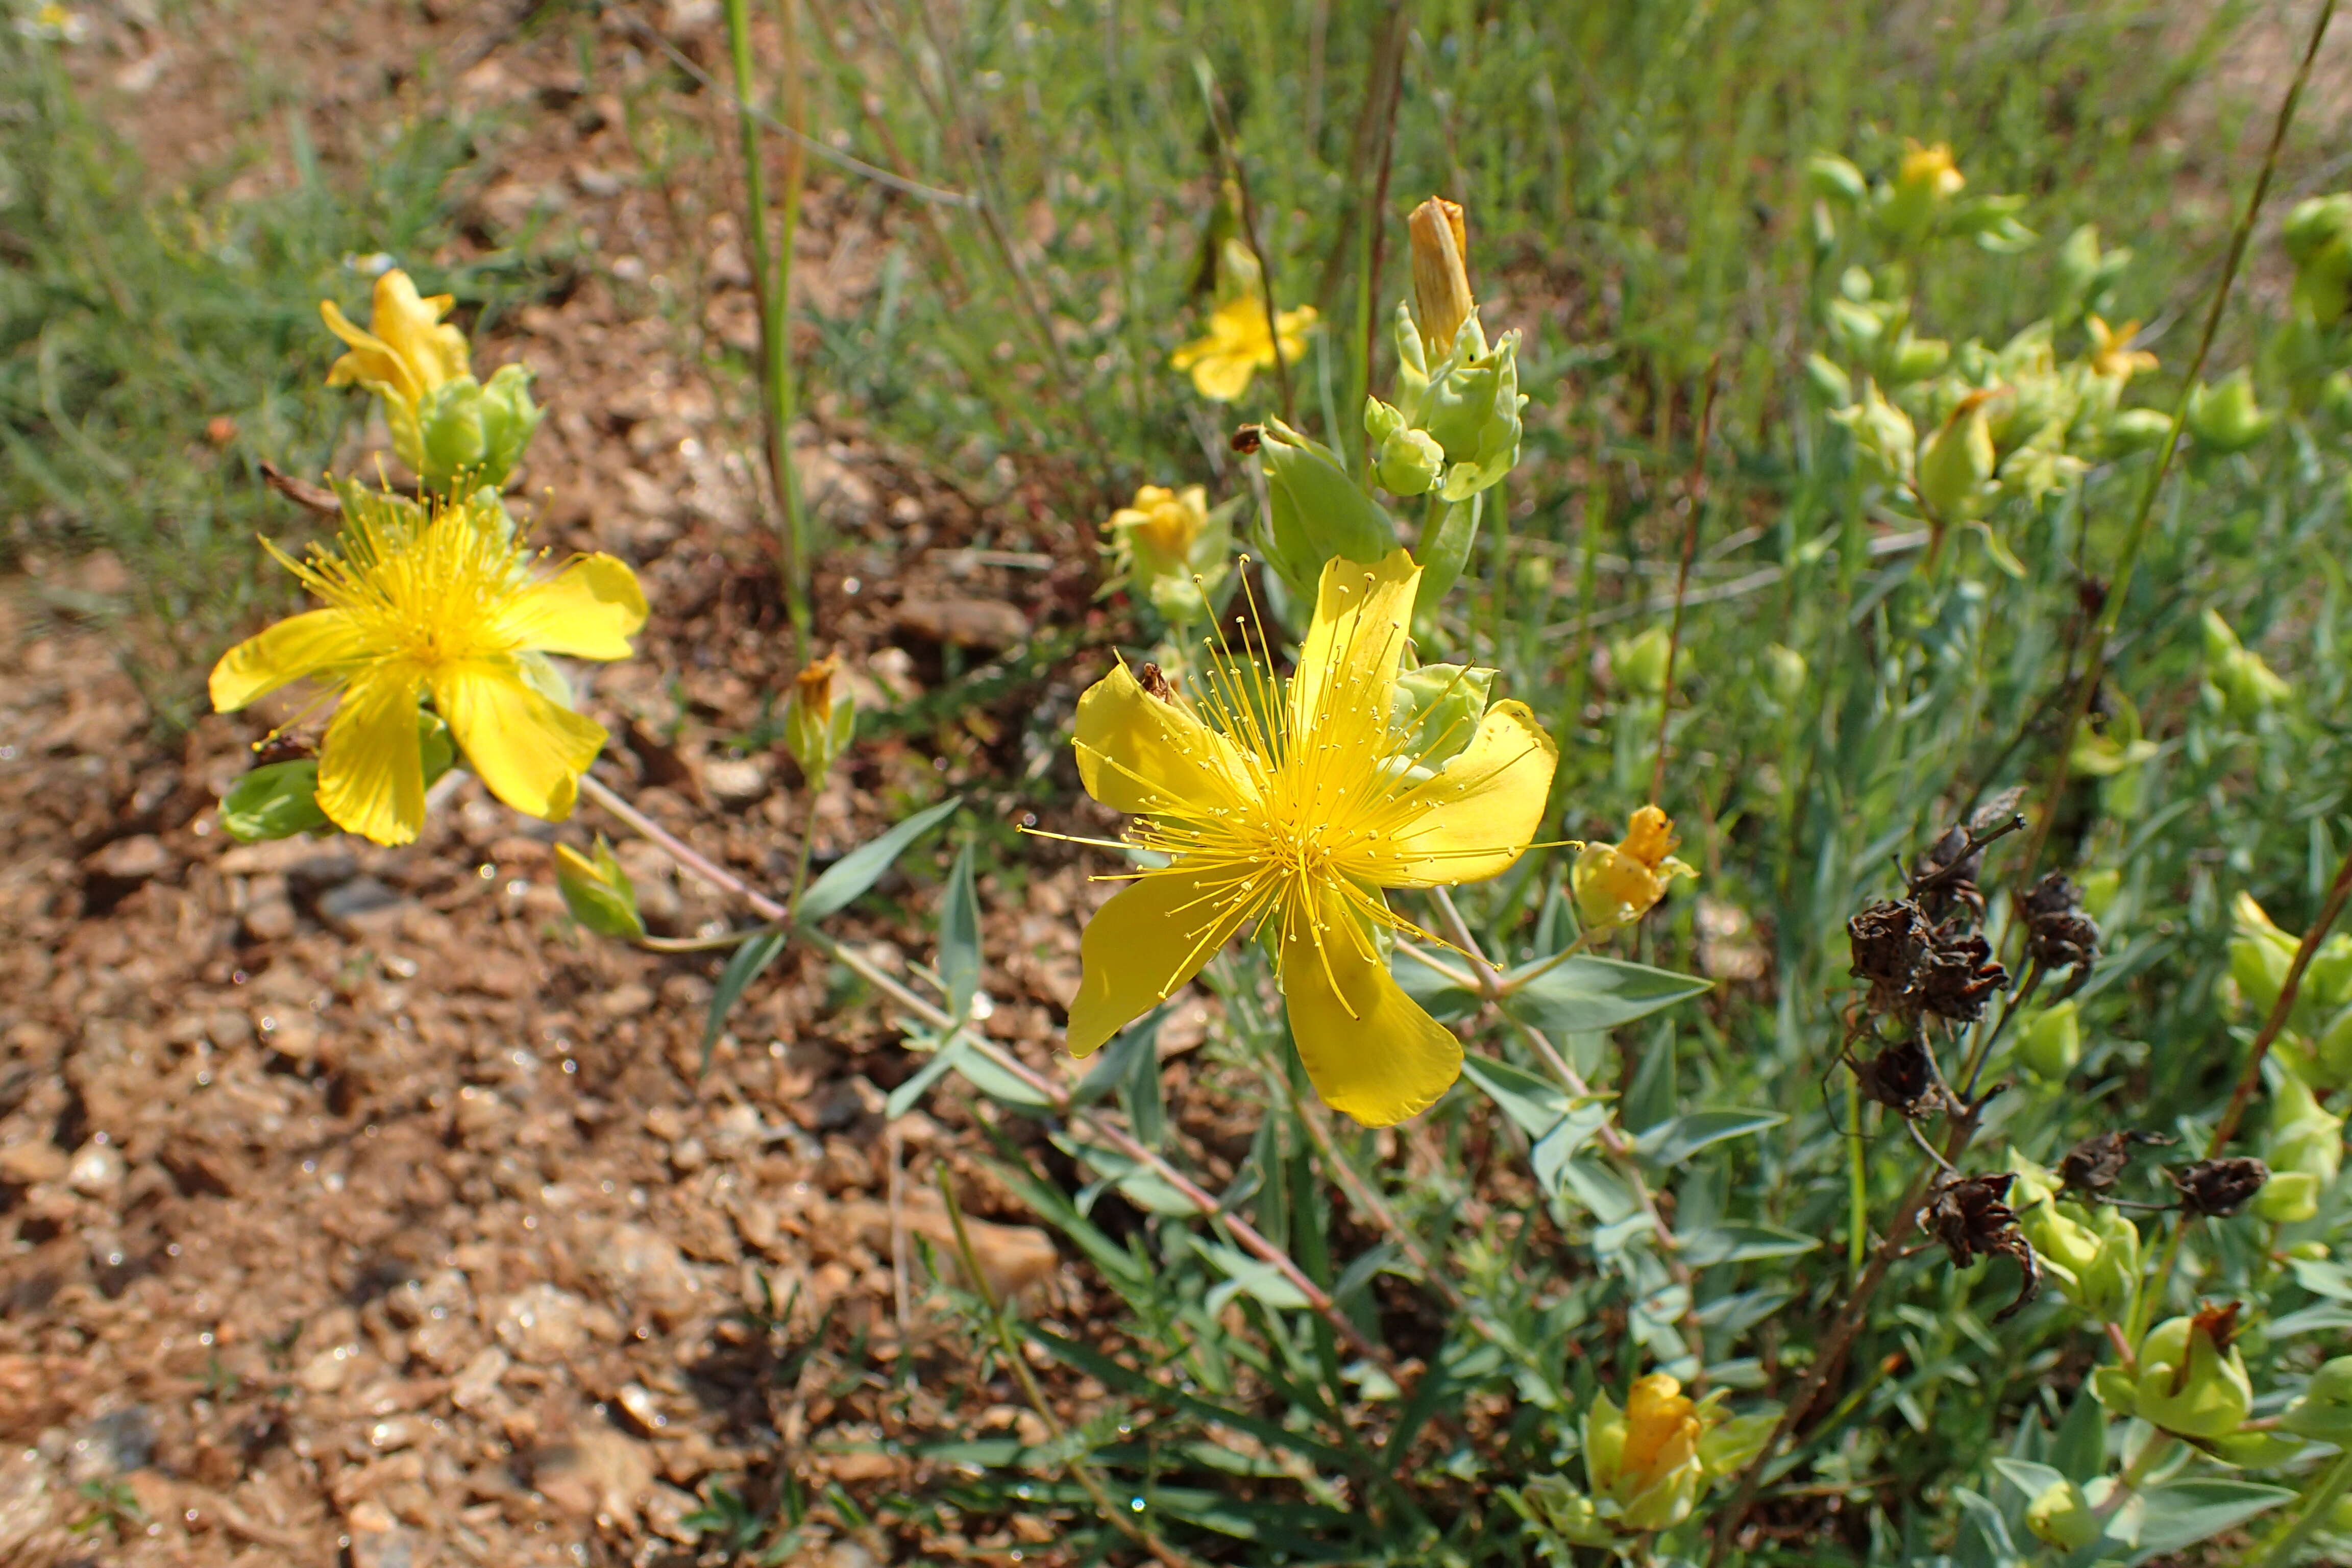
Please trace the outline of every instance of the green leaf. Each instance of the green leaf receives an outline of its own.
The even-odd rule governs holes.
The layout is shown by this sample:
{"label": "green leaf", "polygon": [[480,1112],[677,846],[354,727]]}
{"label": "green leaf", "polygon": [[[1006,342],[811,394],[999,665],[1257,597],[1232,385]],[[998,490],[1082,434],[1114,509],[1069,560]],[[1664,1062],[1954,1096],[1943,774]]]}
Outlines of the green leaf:
{"label": "green leaf", "polygon": [[1204,1305],[1213,1316],[1236,1294],[1245,1294],[1276,1310],[1300,1310],[1309,1306],[1308,1299],[1273,1265],[1253,1258],[1225,1244],[1194,1239],[1195,1247],[1228,1277],[1226,1282],[1212,1289]]}
{"label": "green leaf", "polygon": [[954,1035],[916,1072],[891,1091],[886,1101],[886,1119],[894,1121],[908,1112],[939,1079],[960,1066],[961,1058],[970,1050],[969,1042],[959,1033]]}
{"label": "green leaf", "polygon": [[871,888],[917,838],[950,815],[961,804],[961,796],[953,796],[908,817],[873,840],[846,854],[804,889],[795,915],[799,923],[809,924],[845,909]]}
{"label": "green leaf", "polygon": [[2105,1472],[2107,1451],[2107,1413],[2086,1386],[2078,1392],[2053,1436],[2049,1457],[2062,1472],[2081,1485]]}
{"label": "green leaf", "polygon": [[1572,1101],[1562,1086],[1501,1060],[1465,1051],[1463,1071],[1531,1139],[1541,1139],[1569,1113]]}
{"label": "green leaf", "polygon": [[1994,1457],[1991,1461],[1993,1468],[2031,1500],[2039,1498],[2051,1489],[2063,1484],[2068,1479],[2062,1471],[2048,1465],[2002,1457]]}
{"label": "green leaf", "polygon": [[968,841],[959,853],[951,869],[940,907],[939,939],[939,972],[948,997],[950,1015],[959,1018],[966,1016],[979,985],[982,963],[980,913],[974,883],[971,846]]}
{"label": "green leaf", "polygon": [[1821,1247],[1821,1238],[1768,1225],[1735,1223],[1704,1226],[1677,1236],[1680,1253],[1685,1263],[1696,1268],[1731,1263],[1794,1257]]}
{"label": "green leaf", "polygon": [[1002,1104],[1026,1110],[1051,1107],[1052,1100],[976,1049],[961,1054],[955,1064],[956,1070],[979,1091]]}
{"label": "green leaf", "polygon": [[1468,1016],[1478,1008],[1481,1000],[1476,992],[1461,985],[1407,952],[1399,950],[1391,956],[1391,976],[1407,995],[1442,1024]]}
{"label": "green leaf", "polygon": [[1506,996],[1500,1005],[1512,1017],[1536,1027],[1557,1032],[1578,1032],[1607,1029],[1647,1016],[1711,989],[1711,981],[1626,962],[1580,954],[1537,976]]}
{"label": "green leaf", "polygon": [[730,958],[715,988],[703,1037],[700,1071],[707,1072],[713,1051],[727,1017],[748,986],[780,955],[786,944],[786,933],[776,930],[763,930],[740,945]]}
{"label": "green leaf", "polygon": [[2136,1545],[2142,1553],[2174,1552],[2209,1538],[2294,1499],[2299,1494],[2290,1489],[2226,1479],[2200,1479],[2172,1481],[2147,1488]]}
{"label": "green leaf", "polygon": [[1700,1110],[1672,1118],[1645,1131],[1634,1143],[1637,1154],[1662,1166],[1675,1166],[1715,1143],[1747,1135],[1780,1125],[1788,1119],[1783,1113],[1757,1110],[1719,1109]]}
{"label": "green leaf", "polygon": [[256,767],[239,777],[220,803],[219,819],[224,831],[242,843],[283,838],[301,832],[327,830],[332,826],[316,802],[318,763],[315,759],[301,759]]}

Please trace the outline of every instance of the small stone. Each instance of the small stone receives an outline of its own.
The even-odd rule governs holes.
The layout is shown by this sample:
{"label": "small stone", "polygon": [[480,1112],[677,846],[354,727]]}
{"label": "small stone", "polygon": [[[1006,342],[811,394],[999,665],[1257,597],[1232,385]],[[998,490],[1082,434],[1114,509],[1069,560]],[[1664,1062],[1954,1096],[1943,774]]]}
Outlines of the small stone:
{"label": "small stone", "polygon": [[89,865],[98,874],[122,880],[142,880],[161,874],[173,865],[173,858],[159,838],[152,835],[141,835],[114,841],[90,858]]}
{"label": "small stone", "polygon": [[450,1400],[459,1409],[472,1411],[488,1406],[499,1395],[500,1383],[512,1363],[508,1354],[496,1346],[485,1348],[472,1358],[457,1375],[451,1386]]}
{"label": "small stone", "polygon": [[638,1501],[652,1486],[656,1469],[650,1447],[610,1427],[589,1427],[538,1451],[532,1465],[534,1485],[552,1506],[578,1519],[593,1519],[626,1529],[635,1528]]}
{"label": "small stone", "polygon": [[288,1009],[264,1015],[261,1041],[278,1054],[295,1062],[308,1061],[318,1055],[320,1040],[320,1030],[316,1018],[306,1010]]}
{"label": "small stone", "polygon": [[68,1174],[70,1161],[65,1152],[47,1142],[30,1142],[0,1146],[0,1182],[20,1186],[63,1180]]}
{"label": "small stone", "polygon": [[669,1322],[688,1314],[701,1300],[700,1283],[674,1242],[656,1231],[631,1223],[614,1226],[591,1260],[592,1273],[613,1300],[626,1307],[645,1310]]}
{"label": "small stone", "polygon": [[373,877],[359,875],[322,893],[317,906],[320,918],[343,936],[355,941],[394,933],[410,901],[405,896]]}
{"label": "small stone", "polygon": [[156,1436],[152,1416],[146,1406],[134,1405],[98,1416],[74,1431],[68,1443],[64,1458],[68,1479],[78,1485],[107,1480],[147,1467],[154,1458]]}
{"label": "small stone", "polygon": [[767,765],[761,758],[715,759],[706,762],[701,768],[701,784],[706,795],[720,806],[740,807],[757,802],[769,793],[772,782]]}
{"label": "small stone", "polygon": [[233,1050],[253,1043],[257,1030],[247,1013],[236,1009],[224,1007],[211,1011],[205,1021],[205,1036],[215,1048],[225,1051]]}
{"label": "small stone", "polygon": [[303,1363],[297,1373],[297,1382],[309,1392],[324,1394],[340,1390],[348,1379],[359,1354],[357,1342],[347,1342],[319,1351]]}
{"label": "small stone", "polygon": [[424,1416],[412,1414],[399,1414],[376,1421],[367,1430],[368,1441],[373,1447],[382,1452],[392,1452],[410,1447],[422,1441],[431,1429]]}
{"label": "small stone", "polygon": [[60,1557],[67,1543],[61,1534],[68,1521],[66,1510],[77,1500],[41,1450],[22,1446],[21,1440],[0,1450],[0,1563],[47,1562],[45,1548],[56,1548]]}
{"label": "small stone", "polygon": [[66,1177],[67,1184],[77,1193],[94,1199],[110,1199],[119,1193],[127,1172],[123,1155],[110,1143],[94,1140],[74,1153]]}
{"label": "small stone", "polygon": [[623,1019],[642,1015],[652,1008],[656,999],[649,987],[630,981],[598,997],[596,1006],[608,1019]]}
{"label": "small stone", "polygon": [[494,1314],[494,1331],[501,1345],[520,1360],[533,1364],[553,1363],[585,1350],[591,1342],[586,1304],[580,1297],[541,1281],[504,1299]]}
{"label": "small stone", "polygon": [[701,1538],[701,1527],[686,1523],[687,1519],[701,1508],[699,1499],[676,1487],[657,1481],[651,1488],[644,1507],[646,1527],[654,1534],[680,1544],[693,1544]]}
{"label": "small stone", "polygon": [[617,1402],[632,1419],[647,1431],[657,1431],[668,1426],[668,1417],[661,1412],[651,1392],[640,1384],[633,1383],[623,1386],[615,1396]]}
{"label": "small stone", "polygon": [[350,1534],[350,1561],[352,1568],[428,1568],[434,1558],[428,1541],[403,1527],[382,1503],[368,1499],[353,1505],[346,1518]]}

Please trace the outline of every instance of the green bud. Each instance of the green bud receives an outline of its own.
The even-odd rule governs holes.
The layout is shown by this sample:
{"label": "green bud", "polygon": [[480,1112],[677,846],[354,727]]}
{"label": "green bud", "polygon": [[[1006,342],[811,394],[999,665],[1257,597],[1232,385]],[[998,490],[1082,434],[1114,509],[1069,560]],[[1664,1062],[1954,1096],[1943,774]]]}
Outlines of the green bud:
{"label": "green bud", "polygon": [[2243,647],[2225,621],[2210,607],[2202,616],[2207,679],[2221,695],[2227,711],[2241,720],[2250,720],[2292,695],[2292,688],[2257,655]]}
{"label": "green bud", "polygon": [[2077,1551],[2098,1540],[2104,1531],[2104,1523],[2077,1484],[2063,1479],[2042,1492],[2029,1504],[2025,1515],[2026,1527],[2040,1542],[2069,1552]]}
{"label": "green bud", "polygon": [[1809,664],[1800,652],[1778,643],[1769,644],[1764,653],[1768,689],[1783,708],[1793,708],[1805,692],[1809,680]]}
{"label": "green bud", "polygon": [[2341,1356],[2326,1362],[2314,1374],[2304,1394],[2292,1402],[2279,1418],[2281,1428],[2303,1436],[2352,1447],[2352,1356]]}
{"label": "green bud", "polygon": [[1926,147],[1908,142],[1895,179],[1881,190],[1876,219],[1884,231],[1897,240],[1913,240],[1922,236],[1967,183],[1957,168],[1948,145],[1940,143]]}
{"label": "green bud", "polygon": [[1399,496],[1423,495],[1439,482],[1445,470],[1444,451],[1426,432],[1410,428],[1399,428],[1383,438],[1376,449],[1375,478],[1381,487]]}
{"label": "green bud", "polygon": [[2084,1223],[2065,1212],[2075,1205],[2061,1205],[2046,1197],[2021,1215],[2018,1227],[2038,1256],[2077,1278],[2097,1259],[2101,1239]]}
{"label": "green bud", "polygon": [[2274,1172],[2253,1202],[2253,1212],[2266,1221],[2276,1224],[2294,1224],[2315,1218],[2318,1211],[2319,1178],[2309,1172]]}
{"label": "green bud", "polygon": [[1276,419],[1265,425],[1258,451],[1269,489],[1268,560],[1294,595],[1312,604],[1325,563],[1335,558],[1368,563],[1381,561],[1397,544],[1394,521],[1347,473],[1336,455]]}
{"label": "green bud", "polygon": [[793,691],[787,697],[782,718],[784,745],[814,788],[821,785],[835,761],[847,750],[855,735],[856,700],[836,682],[841,664],[837,655],[829,655],[810,664],[796,675]]}
{"label": "green bud", "polygon": [[1505,332],[1489,352],[1471,359],[1461,358],[1459,351],[1433,370],[1414,423],[1442,447],[1448,464],[1441,493],[1449,503],[1463,500],[1498,483],[1517,462],[1522,435],[1521,410],[1528,399],[1517,391],[1517,350],[1520,335],[1516,329]]}
{"label": "green bud", "polygon": [[2080,1060],[2082,1045],[2078,1005],[2070,998],[2037,1014],[2021,1033],[2016,1052],[2018,1058],[2039,1078],[2046,1081],[2062,1081]]}
{"label": "green bud", "polygon": [[1530,1520],[1572,1544],[1609,1548],[1618,1539],[1601,1519],[1591,1499],[1559,1477],[1544,1477],[1529,1482],[1514,1499]]}
{"label": "green bud", "polygon": [[1670,650],[1670,633],[1666,627],[1654,626],[1630,638],[1611,642],[1611,665],[1620,685],[1629,691],[1643,695],[1656,695],[1664,689]]}
{"label": "green bud", "polygon": [[2251,373],[2242,368],[2218,384],[2200,384],[2191,393],[2185,424],[2203,448],[2224,455],[2243,451],[2263,440],[2275,422],[2276,415],[2257,405]]}
{"label": "green bud", "polygon": [[2305,974],[2302,990],[2316,1006],[2330,1011],[2352,1001],[2352,933],[2339,932],[2325,940],[2315,951]]}
{"label": "green bud", "polygon": [[509,364],[497,373],[486,386],[469,375],[457,377],[426,393],[418,405],[421,462],[416,465],[425,488],[444,493],[483,487],[502,489],[543,415],[528,395],[529,372],[520,364]]}
{"label": "green bud", "polygon": [[2137,1415],[2158,1427],[2191,1438],[2216,1438],[2235,1431],[2248,1416],[2253,1401],[2251,1382],[2241,1352],[2227,1342],[2234,1331],[2235,1307],[2171,1319],[2151,1330],[2140,1345],[2135,1389]]}
{"label": "green bud", "polygon": [[222,800],[218,815],[223,830],[242,843],[286,838],[297,833],[331,831],[332,826],[317,803],[318,763],[315,758],[306,758],[256,767],[240,776]]}
{"label": "green bud", "polygon": [[2331,1114],[2320,1106],[2312,1089],[2292,1071],[2284,1074],[2273,1100],[2270,1129],[2266,1136],[2264,1156],[2273,1172],[2273,1186],[2284,1173],[2308,1173],[2315,1189],[2332,1184],[2340,1173],[2344,1142],[2345,1118]]}
{"label": "green bud", "polygon": [[2140,1282],[2140,1239],[2135,1225],[2116,1210],[2103,1206],[2089,1214],[2090,1226],[2099,1241],[2098,1256],[2079,1274],[2074,1300],[2087,1314],[2106,1321],[2123,1321],[2128,1315]]}
{"label": "green bud", "polygon": [[1434,771],[1467,748],[1488,705],[1496,670],[1456,664],[1431,664],[1400,673],[1391,698],[1391,728],[1403,738],[1402,750],[1418,770]]}
{"label": "green bud", "polygon": [[1916,486],[1920,498],[1937,520],[1947,522],[1969,521],[1981,514],[1989,500],[1989,483],[1996,468],[1996,450],[1986,405],[1991,395],[1980,391],[1966,397],[1920,447],[1917,458]]}
{"label": "green bud", "polygon": [[[2308,1062],[2313,1078],[2320,1086],[2334,1089],[2352,1088],[2352,1006],[2347,1006],[2331,1017],[2315,1043]],[[2294,1037],[2291,1031],[2280,1043],[2284,1046]]]}
{"label": "green bud", "polygon": [[581,925],[598,935],[633,941],[646,936],[633,885],[613,853],[610,843],[600,833],[593,846],[593,858],[583,856],[566,843],[556,846],[558,889],[570,912]]}
{"label": "green bud", "polygon": [[2232,938],[2229,945],[2231,973],[2243,999],[2258,1011],[2265,1013],[2277,1002],[2300,941],[2279,929],[2249,893],[2242,891],[2232,904]]}
{"label": "green bud", "polygon": [[2291,296],[2294,309],[2320,328],[2334,325],[2352,305],[2352,195],[2338,194],[2305,200],[2291,210],[2283,231],[2284,247],[2296,270]]}
{"label": "green bud", "polygon": [[1848,159],[1832,153],[1816,153],[1807,160],[1804,168],[1805,187],[1816,198],[1858,206],[1868,198],[1868,184],[1861,170]]}
{"label": "green bud", "polygon": [[2168,437],[2171,427],[2171,417],[2153,408],[2126,408],[2117,410],[2105,420],[2103,433],[2108,447],[2119,452],[2152,450],[2160,447]]}

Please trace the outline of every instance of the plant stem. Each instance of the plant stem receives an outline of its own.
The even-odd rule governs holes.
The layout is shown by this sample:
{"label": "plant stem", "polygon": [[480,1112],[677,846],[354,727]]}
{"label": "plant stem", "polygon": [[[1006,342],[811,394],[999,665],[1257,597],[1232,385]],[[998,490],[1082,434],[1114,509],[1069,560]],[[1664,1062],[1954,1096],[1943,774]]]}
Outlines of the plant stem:
{"label": "plant stem", "polygon": [[2230,294],[2271,184],[2285,139],[2336,5],[2336,0],[2323,0],[2298,68],[2282,102],[2255,184],[2232,235],[2221,272],[2208,310],[2195,353],[2183,380],[2166,439],[2140,496],[2103,605],[2088,637],[2083,674],[2060,739],[2048,786],[2027,847],[2019,886],[2030,886],[2068,780],[2074,744],[2105,676],[2106,649],[2120,618],[2138,558],[2150,528],[2156,501],[2179,447],[2190,400],[2205,367]]}
{"label": "plant stem", "polygon": [[2287,1568],[2302,1542],[2326,1520],[2336,1504],[2352,1484],[2352,1448],[2340,1453],[2301,1500],[2301,1511],[2271,1536],[2257,1568]]}
{"label": "plant stem", "polygon": [[[1276,1269],[1355,1352],[1369,1359],[1401,1384],[1407,1382],[1389,1351],[1366,1339],[1327,1293],[1289,1256],[1164,1159],[1116,1124],[1073,1104],[1069,1088],[1034,1069],[993,1042],[971,1034],[970,1047],[1046,1101],[1054,1110],[1124,1156],[1150,1169],[1204,1216],[1223,1226],[1242,1248]],[[583,774],[580,792],[639,835],[658,845],[698,876],[742,900],[755,913],[772,921],[785,921],[787,908],[693,848],[592,774]],[[957,1027],[959,1021],[855,950],[812,928],[798,927],[796,936],[850,970],[929,1026],[943,1031]]]}
{"label": "plant stem", "polygon": [[751,106],[756,89],[756,68],[750,33],[749,0],[724,0],[745,186],[746,228],[759,321],[761,361],[760,382],[765,451],[773,494],[780,516],[780,575],[800,658],[806,660],[811,628],[806,529],[789,448],[789,432],[793,405],[787,317],[795,192],[788,199],[782,251],[772,259],[768,229],[768,206],[760,122]]}
{"label": "plant stem", "polygon": [[1672,706],[1674,673],[1682,631],[1689,578],[1706,498],[1706,463],[1715,410],[1720,354],[1710,361],[1690,473],[1685,489],[1685,503],[1688,509],[1676,580],[1666,662],[1660,696],[1661,704],[1649,800],[1654,805],[1663,795],[1667,752],[1668,724]]}

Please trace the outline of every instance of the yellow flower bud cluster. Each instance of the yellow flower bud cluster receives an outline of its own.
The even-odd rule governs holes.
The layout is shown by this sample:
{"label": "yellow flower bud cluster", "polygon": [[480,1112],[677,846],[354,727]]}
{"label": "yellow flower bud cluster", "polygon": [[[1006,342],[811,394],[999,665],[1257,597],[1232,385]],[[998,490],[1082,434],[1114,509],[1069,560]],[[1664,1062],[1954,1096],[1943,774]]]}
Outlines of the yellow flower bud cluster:
{"label": "yellow flower bud cluster", "polygon": [[1696,1402],[1683,1393],[1678,1379],[1659,1372],[1636,1379],[1622,1409],[1604,1391],[1596,1394],[1580,1426],[1586,1488],[1580,1491],[1561,1478],[1544,1478],[1519,1493],[1519,1505],[1539,1526],[1574,1544],[1615,1547],[1624,1537],[1668,1529],[1688,1518],[1699,1500],[1717,1480],[1738,1473],[1768,1440],[1778,1413],[1759,1412],[1734,1419],[1723,1406],[1727,1396],[1720,1389]]}

